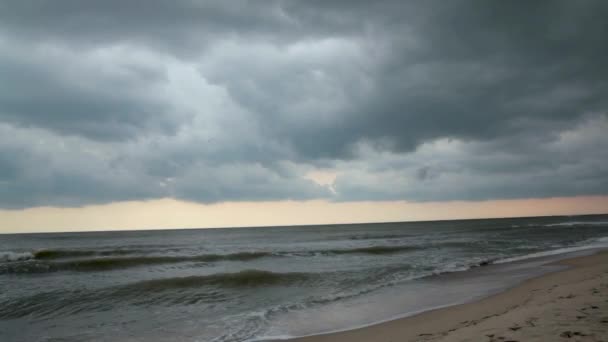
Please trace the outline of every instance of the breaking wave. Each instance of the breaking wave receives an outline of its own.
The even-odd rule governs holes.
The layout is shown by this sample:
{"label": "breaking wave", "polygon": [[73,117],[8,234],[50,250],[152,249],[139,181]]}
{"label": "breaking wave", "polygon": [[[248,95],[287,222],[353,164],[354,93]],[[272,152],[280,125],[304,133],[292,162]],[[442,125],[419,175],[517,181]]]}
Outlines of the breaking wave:
{"label": "breaking wave", "polygon": [[22,252],[10,251],[0,252],[0,261],[5,262],[31,260],[52,260],[87,257],[98,256],[106,256],[129,255],[142,252],[138,250],[127,250],[123,249],[109,250],[80,250],[76,249],[72,250],[62,249],[43,249],[31,252]]}
{"label": "breaking wave", "polygon": [[375,255],[384,254],[390,254],[409,251],[419,250],[425,248],[423,246],[401,245],[391,245],[387,246],[377,245],[379,246],[360,247],[345,249],[334,249],[319,251],[319,253],[326,254],[377,254]]}
{"label": "breaking wave", "polygon": [[53,291],[19,298],[0,301],[0,319],[9,319],[27,316],[46,317],[60,315],[72,315],[84,312],[105,310],[122,305],[148,306],[155,305],[195,304],[199,302],[221,302],[227,299],[227,294],[222,293],[221,289],[232,288],[253,288],[265,286],[294,285],[314,278],[318,278],[320,274],[310,273],[278,273],[267,271],[251,269],[232,273],[220,273],[208,275],[170,278],[148,280],[117,286],[99,289],[70,292],[66,291]]}
{"label": "breaking wave", "polygon": [[94,256],[104,256],[125,255],[134,254],[140,252],[133,250],[121,250],[123,249],[115,250],[100,251],[82,250],[40,250],[33,253],[33,258],[40,260],[48,260],[59,259],[72,258]]}
{"label": "breaking wave", "polygon": [[143,255],[129,256],[141,252],[137,250],[74,250],[50,249],[31,252],[20,252],[12,251],[0,252],[0,273],[33,273],[63,271],[102,271],[147,265],[192,262],[245,261],[268,257],[309,256],[322,255],[364,254],[379,255],[400,253],[422,249],[426,246],[396,245],[377,245],[371,246],[301,251],[280,251],[272,252],[260,251],[240,252],[225,254],[209,254],[178,256],[163,256]]}
{"label": "breaking wave", "polygon": [[[408,244],[396,245],[392,244],[376,245],[351,246],[339,248],[313,249],[298,251],[247,251],[224,254],[174,255],[153,255],[152,250],[130,249],[99,250],[73,249],[45,249],[31,252],[21,251],[6,251],[0,252],[0,274],[29,274],[64,271],[79,272],[92,272],[116,270],[144,266],[148,266],[183,263],[209,263],[225,261],[239,261],[244,262],[262,258],[305,257],[353,255],[365,255],[378,256],[413,252],[427,249],[458,248],[467,248],[490,243],[494,245],[502,245],[510,242],[505,240],[461,241],[447,241],[418,244]],[[523,256],[514,256],[518,258],[527,258]]]}
{"label": "breaking wave", "polygon": [[0,262],[11,262],[29,260],[33,258],[33,254],[29,252],[19,252],[7,251],[5,252],[0,252]]}
{"label": "breaking wave", "polygon": [[608,221],[572,221],[570,222],[564,222],[548,224],[544,225],[544,227],[563,227],[584,226],[608,226]]}
{"label": "breaking wave", "polygon": [[404,234],[357,234],[359,235],[354,235],[349,237],[348,239],[351,240],[368,240],[387,239],[395,239],[404,238],[412,235]]}
{"label": "breaking wave", "polygon": [[600,248],[604,248],[608,247],[608,237],[600,237],[584,241],[581,245],[564,247],[560,248],[542,251],[537,252],[528,254],[515,256],[494,261],[493,263],[506,263],[525,260],[530,259],[550,256],[559,255],[568,253],[595,249]]}
{"label": "breaking wave", "polygon": [[273,254],[266,252],[246,252],[227,254],[207,254],[191,256],[147,256],[125,257],[109,257],[78,259],[57,261],[52,261],[36,258],[36,254],[28,253],[17,254],[9,251],[11,257],[2,261],[10,261],[7,263],[0,264],[0,274],[20,274],[65,271],[75,271],[79,272],[96,271],[106,271],[116,269],[121,269],[147,265],[156,265],[187,262],[212,262],[225,260],[228,261],[245,261],[269,256]]}
{"label": "breaking wave", "polygon": [[126,285],[122,290],[138,290],[155,291],[180,288],[193,288],[211,285],[221,287],[251,287],[277,285],[286,285],[304,281],[320,274],[314,273],[281,273],[252,269],[231,273],[222,273],[200,276],[194,276],[175,278],[148,280]]}

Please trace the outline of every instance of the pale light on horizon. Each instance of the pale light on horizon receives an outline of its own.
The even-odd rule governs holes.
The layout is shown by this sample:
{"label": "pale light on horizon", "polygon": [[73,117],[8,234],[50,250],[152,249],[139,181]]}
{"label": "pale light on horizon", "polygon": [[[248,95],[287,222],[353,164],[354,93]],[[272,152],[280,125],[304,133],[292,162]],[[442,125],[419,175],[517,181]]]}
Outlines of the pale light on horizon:
{"label": "pale light on horizon", "polygon": [[166,198],[161,200],[121,202],[72,208],[41,207],[18,210],[0,210],[0,233],[118,230],[198,228],[245,227],[382,222],[511,217],[597,214],[608,213],[608,196],[581,196],[537,199],[474,201],[428,202],[389,201],[377,202],[330,202],[322,200],[302,201],[248,202],[229,202],[213,204],[202,204]]}

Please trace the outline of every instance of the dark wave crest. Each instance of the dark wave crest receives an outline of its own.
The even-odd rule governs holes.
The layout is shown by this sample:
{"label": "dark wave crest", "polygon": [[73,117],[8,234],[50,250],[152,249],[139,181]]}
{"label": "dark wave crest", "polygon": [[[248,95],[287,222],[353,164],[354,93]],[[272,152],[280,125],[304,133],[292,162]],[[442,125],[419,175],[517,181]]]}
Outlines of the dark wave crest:
{"label": "dark wave crest", "polygon": [[376,255],[385,254],[390,254],[403,252],[412,251],[423,249],[424,248],[420,246],[402,245],[396,245],[394,246],[379,246],[359,247],[347,249],[334,249],[330,250],[322,251],[322,253],[327,254],[372,254]]}
{"label": "dark wave crest", "polygon": [[0,263],[0,274],[23,274],[65,271],[84,272],[106,271],[136,267],[193,262],[207,263],[225,261],[249,261],[261,258],[272,257],[291,257],[330,256],[356,254],[383,255],[405,253],[438,246],[430,245],[371,245],[373,246],[296,251],[255,251],[224,254],[176,255],[151,255],[149,251],[125,249],[108,250],[54,249],[40,250],[32,253],[24,252],[20,253],[12,252],[6,252]]}
{"label": "dark wave crest", "polygon": [[230,273],[222,273],[200,276],[195,276],[176,278],[160,279],[144,281],[125,286],[123,290],[129,290],[159,291],[171,289],[188,288],[193,288],[205,286],[232,287],[251,287],[277,285],[285,285],[305,281],[315,276],[317,274],[307,273],[279,273],[253,269]]}
{"label": "dark wave crest", "polygon": [[[205,262],[228,261],[246,261],[273,255],[268,252],[240,252],[242,253],[222,254],[207,254],[191,256],[145,256],[123,257],[105,257],[55,261],[45,260],[33,260],[0,264],[0,274],[18,274],[39,273],[63,271],[89,272],[114,270],[149,265],[157,265],[188,262]],[[70,256],[76,256],[73,252]]]}
{"label": "dark wave crest", "polygon": [[389,239],[397,239],[407,237],[411,235],[405,234],[360,234],[358,235],[354,235],[349,237],[349,240],[370,240]]}
{"label": "dark wave crest", "polygon": [[47,317],[80,314],[84,312],[109,310],[122,305],[146,306],[155,305],[187,305],[201,303],[215,303],[225,301],[230,295],[221,290],[228,288],[247,289],[268,286],[295,285],[319,277],[317,273],[278,273],[267,271],[251,269],[233,273],[221,273],[208,275],[147,280],[124,285],[92,290],[66,291],[55,291],[36,294],[31,296],[5,300],[0,300],[0,319],[7,319],[23,317]]}
{"label": "dark wave crest", "polygon": [[425,248],[420,246],[395,245],[397,246],[371,246],[350,248],[318,250],[297,252],[271,252],[261,251],[241,252],[226,254],[208,254],[181,256],[130,255],[139,252],[135,250],[111,250],[103,251],[81,250],[42,250],[32,253],[11,254],[11,259],[5,258],[10,262],[0,263],[0,274],[21,274],[54,272],[63,271],[86,272],[105,271],[144,266],[191,262],[198,262],[207,263],[223,261],[248,261],[268,257],[310,256],[321,255],[329,256],[333,255],[358,254],[380,255],[401,253]]}
{"label": "dark wave crest", "polygon": [[272,256],[275,254],[268,252],[258,251],[260,252],[242,252],[227,254],[209,254],[192,257],[192,260],[195,261],[209,262],[226,260],[231,261],[246,261],[266,257]]}
{"label": "dark wave crest", "polygon": [[142,251],[132,250],[124,250],[124,249],[96,251],[92,250],[77,250],[47,249],[45,250],[40,250],[33,253],[33,258],[39,260],[49,260],[71,258],[85,257],[96,256],[105,256],[128,255],[140,253]]}

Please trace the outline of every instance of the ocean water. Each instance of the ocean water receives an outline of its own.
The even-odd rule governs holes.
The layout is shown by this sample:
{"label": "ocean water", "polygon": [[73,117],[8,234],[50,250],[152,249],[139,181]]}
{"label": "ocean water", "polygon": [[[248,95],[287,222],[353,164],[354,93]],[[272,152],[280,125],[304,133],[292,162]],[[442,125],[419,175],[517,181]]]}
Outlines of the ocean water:
{"label": "ocean water", "polygon": [[437,307],[466,301],[496,291],[541,271],[551,270],[534,259],[608,246],[608,215],[585,216],[318,226],[78,233],[0,235],[0,341],[251,341],[299,336],[360,326]]}

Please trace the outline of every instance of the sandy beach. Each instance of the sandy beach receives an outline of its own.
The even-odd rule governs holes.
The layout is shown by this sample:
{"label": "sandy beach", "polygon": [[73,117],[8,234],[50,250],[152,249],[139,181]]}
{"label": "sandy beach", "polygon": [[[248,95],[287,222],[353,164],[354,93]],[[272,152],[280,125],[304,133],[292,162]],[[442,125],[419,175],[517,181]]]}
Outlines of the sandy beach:
{"label": "sandy beach", "polygon": [[413,316],[348,331],[292,339],[291,342],[343,342],[372,341],[377,342],[410,341],[586,341],[608,341],[608,252],[604,251],[593,255],[573,258],[558,262],[569,268],[528,280],[518,286],[479,301],[426,312]]}

